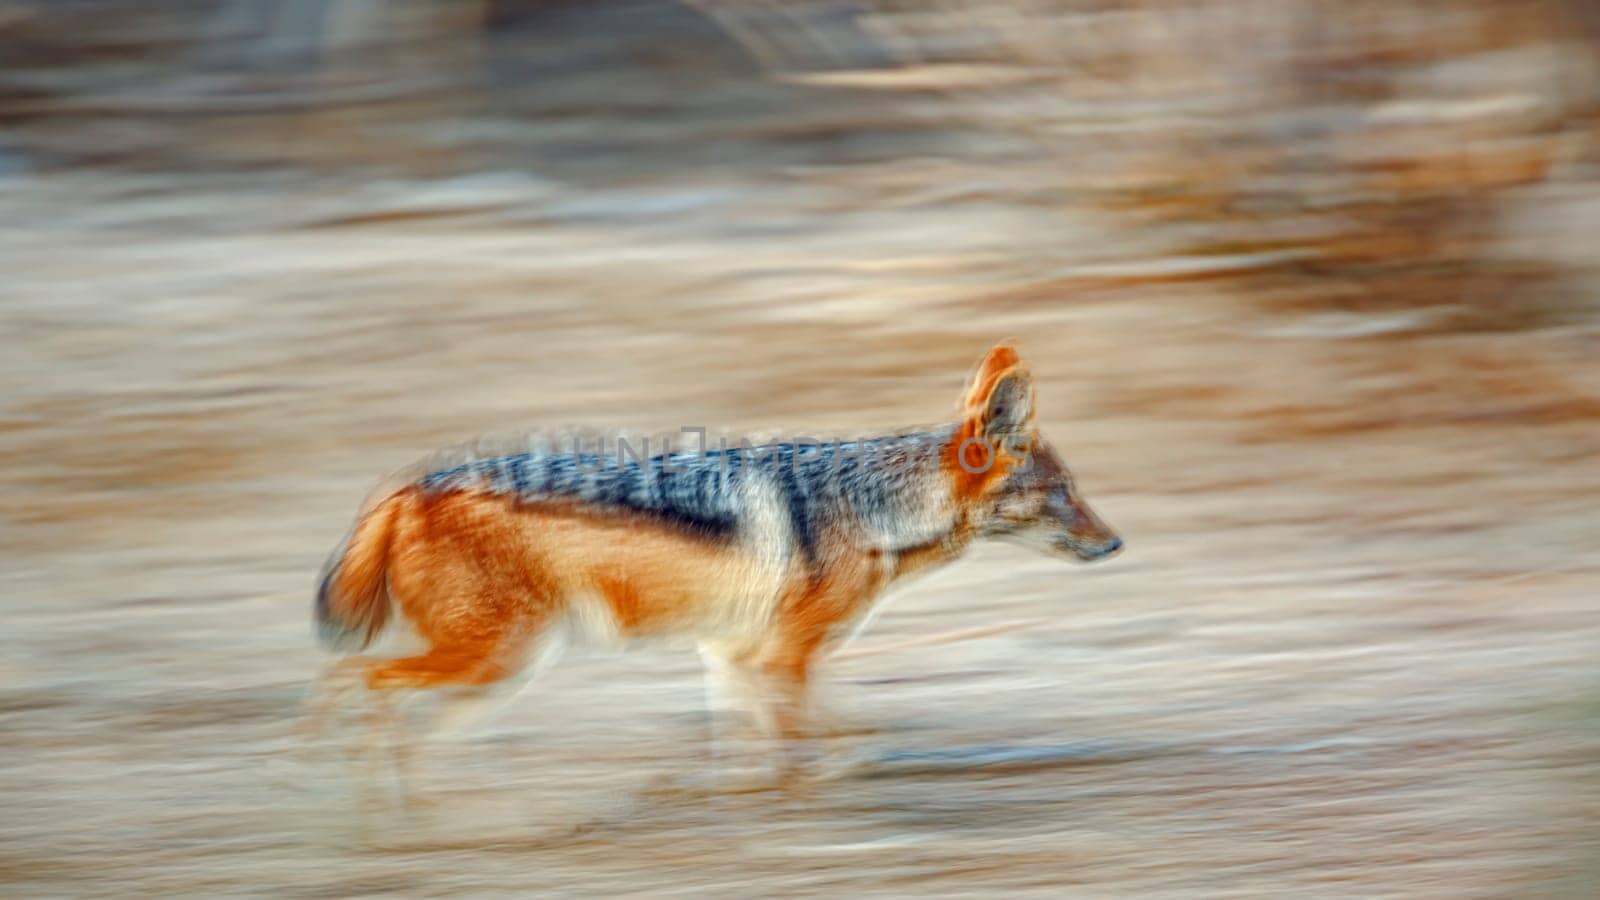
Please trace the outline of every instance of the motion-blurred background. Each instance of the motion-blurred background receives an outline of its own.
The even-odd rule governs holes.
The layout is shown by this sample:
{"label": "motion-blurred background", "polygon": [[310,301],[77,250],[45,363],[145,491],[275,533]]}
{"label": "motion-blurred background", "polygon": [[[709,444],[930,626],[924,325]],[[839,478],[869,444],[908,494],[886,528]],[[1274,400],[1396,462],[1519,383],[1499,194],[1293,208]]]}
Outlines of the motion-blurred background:
{"label": "motion-blurred background", "polygon": [[[0,823],[0,892],[42,895],[851,894],[1579,896],[1600,892],[1600,366],[1600,6],[1588,0],[928,0],[193,0],[12,0],[0,5]],[[435,751],[426,808],[358,820],[337,762],[315,771],[274,766],[319,658],[308,627],[311,579],[375,479],[430,449],[484,432],[551,426],[779,428],[813,435],[933,422],[950,413],[968,366],[1001,337],[1016,337],[1039,377],[1043,425],[1130,549],[1107,566],[1081,570],[997,546],[911,587],[834,668],[835,707],[886,730],[848,743],[866,773],[798,795],[702,798],[672,785],[706,763],[697,659],[667,650],[568,660],[469,743]]]}

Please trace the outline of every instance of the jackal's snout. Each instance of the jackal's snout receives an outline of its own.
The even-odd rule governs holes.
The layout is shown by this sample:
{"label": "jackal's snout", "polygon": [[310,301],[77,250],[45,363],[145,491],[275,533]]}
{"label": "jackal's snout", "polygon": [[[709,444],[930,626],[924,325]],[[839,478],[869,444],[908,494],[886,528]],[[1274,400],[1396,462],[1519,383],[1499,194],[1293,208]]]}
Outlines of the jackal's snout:
{"label": "jackal's snout", "polygon": [[1067,550],[1083,562],[1095,562],[1110,558],[1120,552],[1125,544],[1121,536],[1078,499],[1072,505],[1072,515],[1063,549]]}
{"label": "jackal's snout", "polygon": [[1112,535],[1102,543],[1090,545],[1081,544],[1073,549],[1078,557],[1085,562],[1093,562],[1106,559],[1119,553],[1125,544],[1120,536]]}

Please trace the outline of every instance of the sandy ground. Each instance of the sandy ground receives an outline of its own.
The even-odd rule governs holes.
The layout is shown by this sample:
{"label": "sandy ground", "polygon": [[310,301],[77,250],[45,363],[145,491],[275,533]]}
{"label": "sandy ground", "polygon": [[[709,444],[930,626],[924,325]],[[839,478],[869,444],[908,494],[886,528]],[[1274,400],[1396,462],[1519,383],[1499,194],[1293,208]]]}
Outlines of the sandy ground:
{"label": "sandy ground", "polygon": [[[1073,289],[1077,275],[1161,265],[1145,246],[1051,207],[971,199],[959,220],[800,169],[785,180],[646,184],[608,195],[509,175],[425,183],[245,179],[59,175],[2,181],[0,409],[0,891],[10,896],[639,896],[1287,896],[1592,896],[1600,887],[1600,646],[1596,331],[1582,325],[1513,334],[1365,335],[1323,315],[1262,311],[1208,281]],[[469,741],[430,754],[420,808],[360,814],[342,763],[282,764],[304,691],[323,660],[308,627],[315,571],[378,476],[437,446],[491,431],[602,424],[658,433],[690,425],[829,433],[936,421],[950,412],[968,367],[995,338],[1017,336],[1039,375],[1043,422],[1093,503],[1129,540],[1113,563],[1081,568],[996,545],[906,589],[828,675],[833,706],[880,731],[839,740],[834,750],[862,761],[852,775],[795,792],[708,796],[689,787],[708,765],[702,685],[694,653],[671,648],[571,656]]]}

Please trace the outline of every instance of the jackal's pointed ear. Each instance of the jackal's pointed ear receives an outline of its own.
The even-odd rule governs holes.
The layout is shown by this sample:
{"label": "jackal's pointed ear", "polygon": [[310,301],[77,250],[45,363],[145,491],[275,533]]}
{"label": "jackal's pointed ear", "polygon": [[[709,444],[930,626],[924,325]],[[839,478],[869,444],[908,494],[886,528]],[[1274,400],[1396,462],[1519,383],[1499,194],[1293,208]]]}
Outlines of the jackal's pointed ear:
{"label": "jackal's pointed ear", "polygon": [[994,382],[979,415],[983,433],[988,437],[1025,432],[1033,425],[1033,384],[1031,375],[1021,367],[1017,366],[1002,372]]}
{"label": "jackal's pointed ear", "polygon": [[1033,389],[1031,376],[1023,366],[1015,349],[1008,341],[992,348],[979,365],[964,402],[965,414],[977,420],[983,433],[987,435],[1014,433],[1026,430],[1031,424],[1033,416]]}
{"label": "jackal's pointed ear", "polygon": [[1021,360],[1012,342],[1008,340],[995,345],[979,362],[973,374],[963,401],[963,408],[970,414],[984,406],[998,379],[1007,371],[1021,367]]}
{"label": "jackal's pointed ear", "polygon": [[986,398],[995,381],[1003,372],[1021,365],[1020,357],[1013,343],[1008,340],[997,344],[988,351],[975,370],[965,403],[969,409],[983,402]]}

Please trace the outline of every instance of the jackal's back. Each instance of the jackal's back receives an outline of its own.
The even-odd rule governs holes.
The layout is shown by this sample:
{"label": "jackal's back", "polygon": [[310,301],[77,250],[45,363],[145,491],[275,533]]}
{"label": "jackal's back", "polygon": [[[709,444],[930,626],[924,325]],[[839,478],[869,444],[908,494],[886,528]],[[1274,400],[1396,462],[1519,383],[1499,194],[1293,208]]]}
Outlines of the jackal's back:
{"label": "jackal's back", "polygon": [[[645,517],[707,537],[729,540],[765,536],[791,543],[796,554],[816,559],[830,535],[863,531],[889,543],[918,540],[928,528],[925,495],[938,497],[937,451],[951,437],[948,429],[846,441],[780,443],[640,457],[623,452],[619,443],[615,453],[532,449],[425,467],[414,483],[428,493],[478,492],[524,503],[575,502],[595,513]],[[781,534],[774,534],[769,512],[776,504]],[[927,490],[917,494],[920,481]]]}

